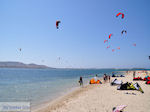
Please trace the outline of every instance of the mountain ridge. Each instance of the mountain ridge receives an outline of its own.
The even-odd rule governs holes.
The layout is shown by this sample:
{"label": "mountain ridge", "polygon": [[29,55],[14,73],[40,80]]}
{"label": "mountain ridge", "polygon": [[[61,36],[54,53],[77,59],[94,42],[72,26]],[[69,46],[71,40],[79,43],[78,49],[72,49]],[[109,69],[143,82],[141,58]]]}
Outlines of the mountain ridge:
{"label": "mountain ridge", "polygon": [[45,65],[40,65],[32,63],[26,64],[21,62],[13,61],[2,61],[4,62],[0,61],[0,68],[29,68],[42,69],[54,69],[51,67],[49,67]]}

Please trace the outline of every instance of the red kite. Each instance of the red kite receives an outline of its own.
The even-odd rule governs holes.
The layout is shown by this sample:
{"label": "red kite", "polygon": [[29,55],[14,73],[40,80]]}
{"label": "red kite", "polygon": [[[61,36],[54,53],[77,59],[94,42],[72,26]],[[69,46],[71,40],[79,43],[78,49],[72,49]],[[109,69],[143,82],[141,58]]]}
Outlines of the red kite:
{"label": "red kite", "polygon": [[59,27],[59,23],[62,23],[60,21],[56,21],[56,26],[57,30]]}
{"label": "red kite", "polygon": [[110,34],[109,36],[109,40],[111,38],[112,34]]}
{"label": "red kite", "polygon": [[117,17],[120,15],[122,15],[122,20],[124,18],[124,14],[119,12],[116,16]]}
{"label": "red kite", "polygon": [[104,40],[104,44],[106,42],[108,42],[108,40]]}

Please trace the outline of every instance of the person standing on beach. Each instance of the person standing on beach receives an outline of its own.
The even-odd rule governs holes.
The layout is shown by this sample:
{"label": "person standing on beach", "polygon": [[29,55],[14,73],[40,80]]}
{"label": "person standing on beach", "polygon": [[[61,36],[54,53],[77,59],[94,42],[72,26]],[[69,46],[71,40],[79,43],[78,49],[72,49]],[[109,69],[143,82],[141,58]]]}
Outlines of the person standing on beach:
{"label": "person standing on beach", "polygon": [[82,85],[83,87],[83,80],[81,76],[79,82],[81,87]]}
{"label": "person standing on beach", "polygon": [[135,78],[135,70],[133,73],[133,78]]}
{"label": "person standing on beach", "polygon": [[108,77],[110,83],[110,74]]}
{"label": "person standing on beach", "polygon": [[104,81],[105,83],[106,81],[106,75],[105,73],[103,77]]}

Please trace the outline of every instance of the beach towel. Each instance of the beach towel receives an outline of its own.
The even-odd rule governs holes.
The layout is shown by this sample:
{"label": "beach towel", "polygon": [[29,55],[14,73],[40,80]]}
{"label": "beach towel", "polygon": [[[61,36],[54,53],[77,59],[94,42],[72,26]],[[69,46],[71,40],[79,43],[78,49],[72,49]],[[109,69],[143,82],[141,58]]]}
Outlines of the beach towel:
{"label": "beach towel", "polygon": [[124,108],[128,106],[126,105],[119,105],[121,106],[116,106],[118,107],[114,108],[113,112],[118,112],[123,111]]}

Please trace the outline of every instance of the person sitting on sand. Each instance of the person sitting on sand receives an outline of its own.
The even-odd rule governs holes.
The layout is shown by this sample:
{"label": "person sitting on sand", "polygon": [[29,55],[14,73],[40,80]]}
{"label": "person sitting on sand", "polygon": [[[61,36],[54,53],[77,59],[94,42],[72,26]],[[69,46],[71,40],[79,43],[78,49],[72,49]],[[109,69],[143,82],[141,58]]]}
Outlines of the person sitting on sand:
{"label": "person sitting on sand", "polygon": [[99,80],[98,79],[97,73],[96,76],[94,78],[95,81]]}
{"label": "person sitting on sand", "polygon": [[81,87],[82,85],[83,87],[83,81],[81,76],[79,82]]}

